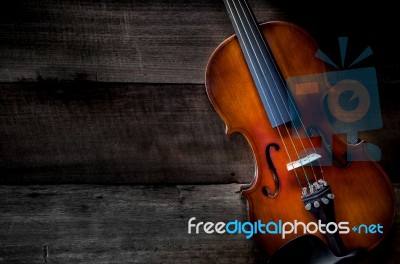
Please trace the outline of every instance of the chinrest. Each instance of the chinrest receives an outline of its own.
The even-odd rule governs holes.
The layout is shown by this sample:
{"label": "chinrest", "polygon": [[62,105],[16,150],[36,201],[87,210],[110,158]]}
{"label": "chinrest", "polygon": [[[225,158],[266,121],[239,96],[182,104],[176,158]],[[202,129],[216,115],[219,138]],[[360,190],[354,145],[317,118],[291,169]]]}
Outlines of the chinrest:
{"label": "chinrest", "polygon": [[345,256],[336,256],[333,253],[321,239],[316,236],[312,235],[303,235],[305,236],[298,237],[287,243],[272,256],[268,263],[273,264],[287,263],[291,263],[295,258],[296,263],[309,264],[340,264],[355,263],[364,257],[368,252],[364,249],[359,249],[348,252]]}

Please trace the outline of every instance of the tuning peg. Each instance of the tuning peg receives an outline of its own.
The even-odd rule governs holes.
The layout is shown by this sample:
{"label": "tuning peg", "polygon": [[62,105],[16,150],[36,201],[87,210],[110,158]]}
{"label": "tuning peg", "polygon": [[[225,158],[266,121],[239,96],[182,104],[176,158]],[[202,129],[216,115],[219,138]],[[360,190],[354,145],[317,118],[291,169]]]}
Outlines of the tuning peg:
{"label": "tuning peg", "polygon": [[327,193],[327,197],[330,199],[334,199],[335,195],[334,197],[334,194],[330,194],[332,193],[328,194]]}
{"label": "tuning peg", "polygon": [[327,186],[327,182],[324,180],[323,179],[319,179],[318,182],[323,186]]}
{"label": "tuning peg", "polygon": [[308,203],[305,205],[305,208],[308,212],[311,208],[311,205],[312,204]]}
{"label": "tuning peg", "polygon": [[314,207],[317,208],[321,205],[320,204],[318,201],[314,201]]}
{"label": "tuning peg", "polygon": [[304,187],[302,189],[302,194],[303,198],[305,196],[307,196],[307,189],[308,188]]}
{"label": "tuning peg", "polygon": [[322,187],[319,183],[318,185],[318,182],[314,182],[313,185],[316,190],[318,190]]}
{"label": "tuning peg", "polygon": [[321,200],[324,204],[328,204],[329,202],[330,201],[326,198],[322,198]]}

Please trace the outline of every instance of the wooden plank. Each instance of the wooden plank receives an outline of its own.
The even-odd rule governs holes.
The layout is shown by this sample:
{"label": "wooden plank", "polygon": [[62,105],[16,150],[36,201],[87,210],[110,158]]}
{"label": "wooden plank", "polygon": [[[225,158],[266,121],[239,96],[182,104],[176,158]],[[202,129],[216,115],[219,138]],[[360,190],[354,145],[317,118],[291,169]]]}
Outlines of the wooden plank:
{"label": "wooden plank", "polygon": [[[210,104],[203,85],[104,84],[91,82],[73,82],[69,83],[49,82],[40,82],[28,84],[0,84],[0,183],[7,184],[42,183],[195,183],[216,183],[251,182],[254,172],[254,161],[247,142],[240,136],[227,137],[224,133],[224,125]],[[359,133],[361,137],[380,147],[383,153],[381,163],[393,181],[398,181],[396,164],[397,150],[399,146],[399,119],[397,98],[390,95],[393,87],[388,86],[382,90],[382,108],[384,127],[380,130]]]}
{"label": "wooden plank", "polygon": [[251,263],[262,258],[251,240],[247,240],[241,235],[216,234],[208,235],[204,233],[188,235],[187,221],[192,217],[196,217],[198,221],[229,221],[237,219],[244,221],[246,214],[246,203],[236,191],[240,188],[237,184],[229,185],[197,186],[112,186],[69,185],[53,186],[0,186],[1,196],[6,198],[0,201],[1,212],[0,217],[0,260],[5,263],[108,263],[199,263],[214,263],[217,258],[219,263]]}
{"label": "wooden plank", "polygon": [[[1,37],[0,56],[0,82],[10,82],[18,80],[54,79],[72,80],[80,76],[92,81],[117,82],[204,83],[204,70],[209,57],[214,49],[233,32],[222,1],[209,0],[205,1],[170,0],[166,1],[98,1],[86,0],[84,1],[25,1],[17,3],[10,1],[1,5],[0,33]],[[281,13],[264,1],[256,0],[257,13],[265,19],[278,19]]]}
{"label": "wooden plank", "polygon": [[[246,203],[236,191],[240,188],[237,184],[222,185],[132,186],[65,185],[29,186],[0,186],[0,211],[0,261],[6,263],[97,263],[216,263],[266,263],[266,259],[254,244],[253,240],[248,240],[242,235],[213,234],[209,235],[204,233],[188,235],[187,222],[193,216],[198,221],[226,222],[233,220],[246,221]],[[381,263],[395,264],[400,257],[399,223],[400,216],[398,208],[393,232],[388,241],[363,264]],[[399,186],[396,186],[399,201]]]}
{"label": "wooden plank", "polygon": [[40,82],[29,84],[0,84],[0,147],[0,183],[12,183],[16,184],[29,183],[212,183],[245,182],[251,181],[254,171],[253,159],[248,146],[241,137],[228,138],[224,133],[224,125],[213,109],[206,95],[204,85],[147,85],[143,84],[129,85],[116,84]]}
{"label": "wooden plank", "polygon": [[[0,2],[0,82],[12,82],[20,80],[31,81],[42,79],[73,80],[79,77],[94,81],[113,82],[187,83],[204,83],[204,70],[209,57],[214,49],[233,32],[229,19],[222,1],[207,0],[129,1],[92,0],[76,1],[7,1]],[[333,57],[334,62],[341,61],[337,45],[337,36],[350,36],[347,62],[357,57],[366,46],[370,45],[373,49],[376,60],[373,65],[379,69],[380,82],[398,82],[399,43],[395,36],[397,21],[396,7],[390,7],[388,3],[378,2],[373,5],[350,6],[348,1],[341,0],[326,4],[320,1],[301,2],[250,0],[250,4],[259,22],[278,20],[291,21],[304,27],[323,43],[322,49]]]}

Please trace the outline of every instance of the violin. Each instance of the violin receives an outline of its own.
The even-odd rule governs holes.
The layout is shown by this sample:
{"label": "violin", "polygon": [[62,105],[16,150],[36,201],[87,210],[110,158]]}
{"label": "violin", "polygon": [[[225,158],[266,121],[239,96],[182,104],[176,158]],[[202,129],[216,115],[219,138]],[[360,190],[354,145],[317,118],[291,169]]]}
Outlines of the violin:
{"label": "violin", "polygon": [[[299,263],[342,263],[346,261],[353,263],[364,257],[381,242],[390,230],[395,214],[395,194],[391,181],[378,163],[371,156],[367,142],[357,137],[351,139],[336,132],[328,106],[331,86],[328,74],[330,69],[326,63],[315,56],[318,50],[317,44],[305,30],[293,24],[285,22],[269,22],[258,25],[247,2],[243,0],[223,0],[236,34],[230,37],[217,47],[208,62],[205,81],[207,94],[213,106],[226,125],[226,134],[241,133],[249,144],[254,155],[256,170],[254,178],[250,184],[242,186],[241,193],[247,200],[249,222],[263,224],[261,229],[254,235],[255,242],[260,246],[272,263],[285,263],[296,258]],[[297,76],[318,76],[318,81],[303,82],[298,85],[300,92],[288,87],[288,82]],[[282,225],[275,229],[275,223],[292,223],[284,236],[278,234]],[[326,92],[315,93],[312,97],[303,95],[319,89],[320,85],[325,85]]]}

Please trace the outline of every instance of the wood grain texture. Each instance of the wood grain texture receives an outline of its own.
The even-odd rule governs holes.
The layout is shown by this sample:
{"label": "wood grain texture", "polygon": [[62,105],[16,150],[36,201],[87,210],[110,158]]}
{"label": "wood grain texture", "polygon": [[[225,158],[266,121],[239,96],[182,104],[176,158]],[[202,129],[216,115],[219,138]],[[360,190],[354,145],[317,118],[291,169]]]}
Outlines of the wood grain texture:
{"label": "wood grain texture", "polygon": [[[42,183],[215,183],[251,182],[254,172],[254,161],[247,142],[240,136],[226,137],[224,124],[212,107],[208,99],[203,85],[106,84],[90,82],[42,82],[37,83],[0,84],[0,183],[7,184]],[[397,99],[386,92],[392,91],[389,86],[384,88],[386,105],[382,105],[384,127],[380,130],[360,133],[362,137],[379,146],[383,154],[381,163],[393,181],[398,181],[395,156],[399,146],[398,109]]]}
{"label": "wood grain texture", "polygon": [[[242,137],[227,138],[224,134],[224,125],[208,102],[204,87],[204,70],[211,53],[233,30],[222,1],[170,0],[119,1],[103,0],[64,1],[58,0],[28,1],[8,1],[0,1],[0,184],[19,184],[0,186],[0,263],[266,263],[265,259],[254,244],[242,236],[188,235],[186,231],[188,218],[194,216],[203,221],[225,221],[233,218],[246,219],[245,201],[235,192],[240,188],[238,184],[202,185],[213,183],[250,182],[254,172],[253,157]],[[321,48],[336,62],[341,60],[337,45],[337,36],[349,36],[348,57],[353,59],[369,44],[375,54],[357,66],[376,66],[382,105],[384,128],[361,135],[382,149],[383,157],[382,164],[394,181],[398,181],[396,151],[399,147],[399,105],[392,93],[399,84],[399,43],[396,39],[398,10],[387,3],[349,7],[348,1],[340,0],[330,3],[314,0],[296,3],[285,0],[248,0],[259,21],[286,20],[303,26],[322,44]],[[400,256],[399,223],[400,215],[398,209],[393,233],[386,242],[365,264],[396,264]],[[96,183],[165,184],[140,186],[120,185],[82,185],[78,183]],[[23,185],[28,183],[45,184],[75,183],[79,185]],[[174,185],[186,183],[199,185]]]}
{"label": "wood grain texture", "polygon": [[[229,19],[222,1],[171,0],[165,1],[150,0],[138,1],[85,0],[81,1],[13,1],[7,0],[0,3],[0,82],[12,82],[17,80],[34,81],[41,78],[64,80],[72,80],[79,76],[84,76],[87,80],[110,82],[204,83],[204,70],[209,57],[214,49],[233,32]],[[395,36],[397,21],[394,7],[378,2],[373,5],[350,6],[348,1],[340,0],[326,4],[320,1],[311,1],[295,3],[285,0],[250,0],[249,2],[259,22],[278,20],[290,21],[302,26],[321,42],[323,50],[329,54],[335,62],[341,61],[336,40],[338,36],[350,36],[347,59],[347,65],[369,44],[374,51],[373,62],[368,58],[369,66],[377,66],[380,82],[398,82],[399,56],[399,42]]]}
{"label": "wood grain texture", "polygon": [[[240,136],[226,137],[224,125],[213,109],[206,95],[204,85],[105,84],[88,82],[76,82],[64,83],[44,81],[30,84],[0,84],[0,183],[14,184],[35,183],[213,183],[251,182],[254,171],[254,161],[247,142]],[[396,150],[398,145],[398,125],[397,102],[393,96],[387,95],[384,99],[386,104],[382,105],[384,126],[381,130],[361,133],[361,137],[379,146],[383,154],[382,164],[393,181],[398,181],[395,165]],[[389,86],[384,91],[390,92]]]}
{"label": "wood grain texture", "polygon": [[213,110],[202,85],[151,85],[139,84],[131,85],[105,84],[86,82],[60,83],[53,82],[42,82],[30,84],[0,84],[0,150],[0,182],[17,184],[30,183],[212,183],[245,182],[251,181],[254,171],[252,155],[244,140],[239,137],[228,138],[224,133],[224,125]]}
{"label": "wood grain texture", "polygon": [[[84,75],[88,80],[114,82],[203,83],[204,70],[209,56],[218,44],[233,32],[222,2],[210,0],[204,1],[158,1],[154,0],[140,1],[100,1],[86,0],[84,1],[40,1],[2,2],[0,7],[1,13],[0,33],[1,37],[0,56],[0,81],[35,80],[41,77],[62,80],[73,80],[78,75]],[[280,17],[281,12],[274,13],[277,10],[263,0],[251,1],[257,3],[257,14],[266,19],[276,19]]]}
{"label": "wood grain texture", "polygon": [[[236,191],[240,188],[236,183],[227,185],[125,186],[72,185],[24,186],[0,186],[0,229],[0,262],[9,264],[14,263],[97,263],[178,263],[261,263],[267,262],[252,240],[246,240],[243,235],[187,234],[187,220],[194,216],[199,221],[228,221],[236,219],[246,221],[246,203]],[[400,259],[399,221],[398,211],[392,237],[363,264],[379,263],[394,264]]]}
{"label": "wood grain texture", "polygon": [[[258,259],[263,260],[251,240],[246,240],[243,235],[188,234],[187,221],[194,216],[199,221],[227,222],[236,219],[244,221],[246,209],[245,202],[236,191],[240,188],[238,184],[225,185],[199,186],[96,186],[92,185],[32,186],[0,186],[1,199],[0,204],[1,211],[0,218],[0,262],[5,263],[97,263],[178,263],[216,263],[253,263]],[[48,254],[43,254],[47,247]]]}

